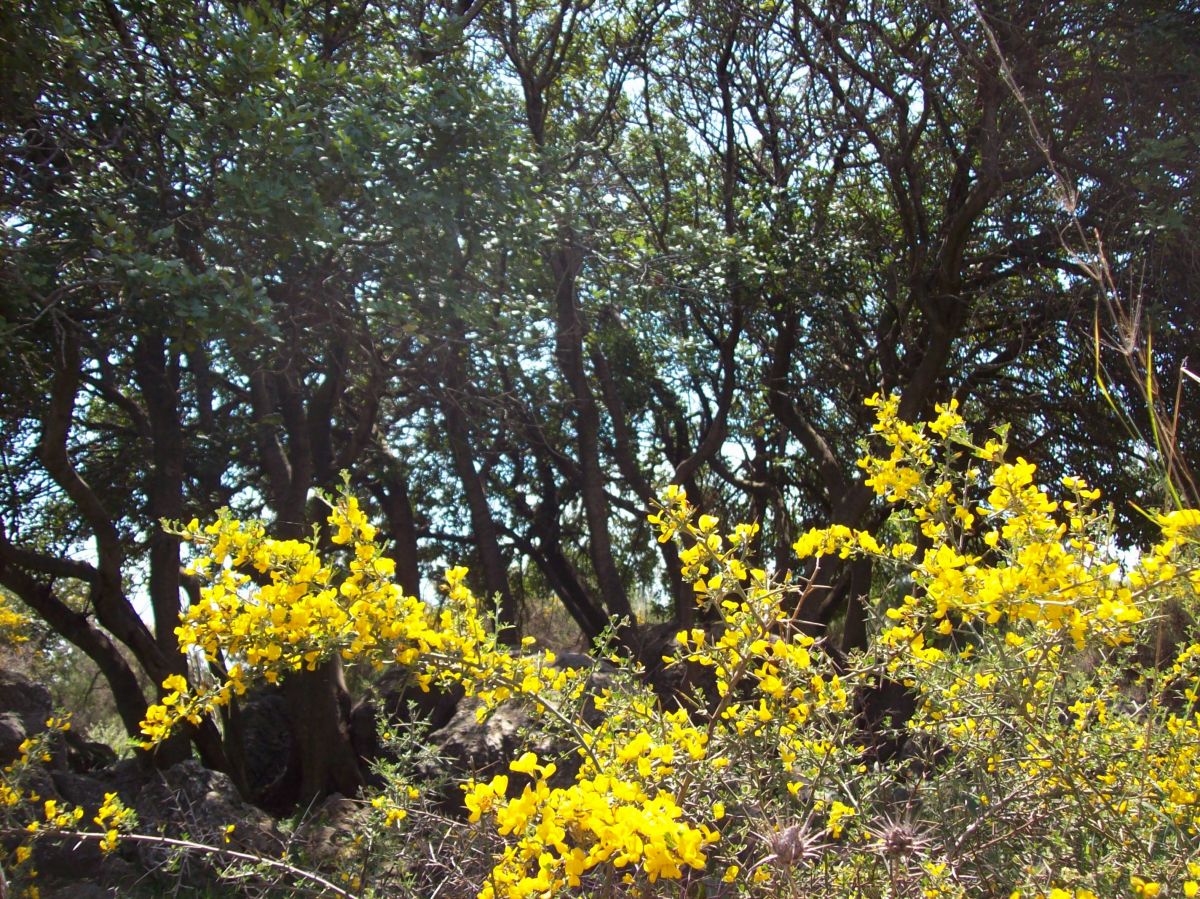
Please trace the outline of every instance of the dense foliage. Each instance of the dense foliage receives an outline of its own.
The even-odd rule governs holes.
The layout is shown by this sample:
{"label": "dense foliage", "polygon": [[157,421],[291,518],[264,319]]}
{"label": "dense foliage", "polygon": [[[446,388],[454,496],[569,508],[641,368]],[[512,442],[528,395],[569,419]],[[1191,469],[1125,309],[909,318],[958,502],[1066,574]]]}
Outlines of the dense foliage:
{"label": "dense foliage", "polygon": [[[884,574],[869,552],[817,565],[791,548],[812,525],[885,539],[886,497],[908,498],[914,469],[879,467],[865,484],[854,465],[871,395],[894,396],[897,428],[953,397],[1011,425],[1009,444],[1050,479],[1071,471],[1113,499],[1112,546],[1131,546],[1154,536],[1149,510],[1185,506],[1191,477],[1179,451],[1198,439],[1184,354],[1197,344],[1195,190],[1200,20],[1193,4],[1029,2],[665,2],[654,0],[446,3],[37,0],[0,5],[0,329],[7,349],[0,362],[0,585],[100,669],[130,737],[171,698],[179,706],[205,682],[183,644],[196,643],[230,674],[303,658],[302,688],[287,693],[294,748],[279,789],[253,798],[274,807],[361,788],[370,776],[346,739],[344,664],[392,639],[434,595],[430,566],[464,562],[464,588],[505,626],[488,639],[518,643],[528,609],[553,596],[588,643],[609,631],[632,654],[645,620],[669,618],[688,629],[716,624],[716,613],[693,602],[694,545],[654,540],[645,516],[666,484],[677,484],[704,516],[754,523],[744,544],[780,582],[817,580],[793,600],[806,634],[848,653],[867,645],[873,624],[865,597]],[[250,581],[281,565],[330,579],[259,645],[204,631],[203,569],[182,570],[182,543],[203,533],[160,523],[219,520],[215,534],[264,554]],[[309,539],[342,475],[380,532],[361,573],[335,577],[326,567],[337,534]],[[196,753],[249,789],[230,730],[192,708],[191,723],[152,753],[161,766]],[[394,573],[394,583],[354,611],[321,594]],[[364,632],[331,655],[306,646],[304,614],[330,639],[354,621]],[[943,496],[923,500],[927,542],[952,504],[964,528],[974,511]],[[1006,574],[978,569],[970,589],[1013,590]],[[258,639],[270,597],[235,619]],[[1089,566],[1064,550],[1055,576],[1070,579]],[[959,572],[976,549],[962,545],[944,565]],[[1032,489],[1031,466],[1012,473],[1014,488]]]}
{"label": "dense foliage", "polygon": [[[214,684],[171,680],[142,728],[153,742],[172,728],[226,704],[252,680],[294,678],[335,654],[351,662],[406,666],[423,687],[457,682],[478,699],[481,719],[503,703],[527,703],[560,739],[554,759],[516,747],[505,773],[461,784],[467,817],[448,821],[415,780],[391,766],[369,804],[377,813],[375,838],[345,861],[341,885],[363,896],[443,888],[490,897],[552,896],[578,888],[588,895],[655,895],[658,881],[683,881],[707,895],[971,896],[1192,896],[1200,886],[1200,766],[1200,636],[1194,624],[1166,639],[1164,629],[1181,609],[1192,622],[1200,608],[1200,511],[1189,508],[1157,517],[1162,539],[1136,557],[1114,551],[1109,518],[1094,506],[1099,493],[1071,476],[1056,500],[1024,458],[1009,461],[1004,432],[977,446],[951,403],[931,423],[903,424],[894,398],[874,400],[883,455],[862,458],[871,485],[894,508],[883,537],[839,526],[807,531],[794,545],[801,557],[870,556],[889,572],[870,596],[868,646],[843,657],[804,631],[795,602],[817,582],[780,579],[756,567],[753,524],[723,530],[717,517],[700,513],[676,485],[651,519],[663,540],[678,540],[690,588],[718,622],[679,632],[668,663],[703,676],[675,695],[673,711],[636,676],[589,696],[588,671],[556,666],[552,651],[504,647],[484,624],[460,567],[448,572],[440,609],[403,596],[352,496],[334,500],[328,523],[337,552],[323,558],[312,541],[274,540],[260,526],[229,519],[184,529],[206,586],[177,633],[214,664],[237,660]],[[99,830],[77,831],[83,812],[50,801],[30,815],[21,779],[39,745],[28,744],[22,761],[4,774],[5,816],[29,833],[81,832],[112,850],[135,824],[113,795],[94,817]],[[432,882],[421,838],[432,827],[454,829],[460,883]],[[912,699],[907,709],[873,705],[872,696],[889,687]]]}

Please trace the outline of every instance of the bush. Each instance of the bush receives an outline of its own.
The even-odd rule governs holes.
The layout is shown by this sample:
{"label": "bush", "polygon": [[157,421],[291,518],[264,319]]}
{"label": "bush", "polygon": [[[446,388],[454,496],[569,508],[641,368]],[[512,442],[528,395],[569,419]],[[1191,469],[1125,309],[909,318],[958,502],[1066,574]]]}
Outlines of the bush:
{"label": "bush", "polygon": [[[202,602],[187,611],[179,631],[182,642],[227,667],[227,677],[204,687],[176,681],[145,723],[148,742],[160,739],[179,723],[206,715],[257,680],[275,681],[337,654],[349,663],[408,666],[423,686],[457,684],[479,700],[481,717],[503,703],[526,703],[568,749],[554,758],[523,751],[503,773],[461,784],[465,818],[445,818],[404,764],[384,768],[386,787],[367,798],[377,822],[365,843],[388,863],[342,871],[342,883],[365,895],[419,882],[430,840],[453,841],[457,884],[484,897],[683,894],[701,896],[1194,896],[1200,893],[1200,712],[1200,644],[1194,623],[1200,592],[1200,510],[1156,515],[1162,541],[1141,552],[1118,546],[1097,490],[1072,477],[1053,496],[1025,460],[1006,461],[1005,430],[976,446],[954,403],[938,408],[934,422],[909,424],[898,419],[896,399],[875,397],[878,452],[860,460],[868,483],[893,511],[876,535],[841,526],[812,530],[794,545],[813,572],[801,581],[775,577],[754,566],[752,523],[724,529],[672,486],[652,518],[663,540],[679,540],[686,576],[716,624],[680,633],[668,664],[685,668],[694,687],[669,710],[636,675],[589,697],[586,671],[557,668],[552,653],[501,646],[459,569],[448,571],[440,610],[401,594],[365,517],[351,495],[331,499],[331,537],[346,559],[321,558],[317,541],[274,541],[261,526],[224,517],[204,528],[194,521],[181,532],[202,550],[192,569],[207,580]],[[839,565],[874,565],[868,647],[841,658],[796,615],[804,600]]]}

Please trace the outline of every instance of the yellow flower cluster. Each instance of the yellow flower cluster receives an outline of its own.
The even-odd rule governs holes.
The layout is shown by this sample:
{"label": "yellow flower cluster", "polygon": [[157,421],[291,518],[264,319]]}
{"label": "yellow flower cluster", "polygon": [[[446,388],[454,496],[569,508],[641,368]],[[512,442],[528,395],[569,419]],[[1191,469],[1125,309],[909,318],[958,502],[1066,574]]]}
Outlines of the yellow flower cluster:
{"label": "yellow flower cluster", "polygon": [[206,661],[227,672],[219,684],[190,683],[180,674],[165,679],[161,701],[150,708],[142,727],[147,748],[162,740],[183,721],[195,724],[260,679],[272,684],[297,671],[312,670],[334,656],[379,668],[391,664],[409,667],[423,690],[435,682],[456,682],[482,701],[481,717],[498,703],[518,694],[535,695],[582,684],[575,672],[553,668],[553,654],[534,656],[512,653],[499,646],[466,582],[466,568],[447,570],[443,587],[447,601],[436,611],[417,598],[405,596],[393,579],[394,562],[383,555],[376,534],[354,496],[342,495],[332,502],[328,520],[333,545],[345,547],[347,560],[341,567],[323,561],[318,551],[319,534],[307,540],[274,540],[260,522],[243,523],[224,511],[216,521],[202,527],[195,519],[177,533],[202,550],[188,570],[202,579],[201,600],[186,610],[176,631],[181,646],[201,651]]}
{"label": "yellow flower cluster", "polygon": [[[419,791],[411,785],[406,785],[402,792],[404,797],[393,796],[383,793],[374,797],[371,801],[371,806],[381,815],[383,826],[389,828],[396,826],[406,819],[409,813],[404,801],[410,802],[418,799],[420,795]],[[390,786],[399,786],[395,783]]]}
{"label": "yellow flower cluster", "polygon": [[613,757],[605,758],[598,768],[594,754],[571,786],[550,788],[548,780],[556,771],[555,764],[539,764],[536,754],[526,753],[509,765],[512,771],[532,778],[515,799],[505,799],[509,778],[500,774],[487,783],[471,782],[464,786],[471,822],[489,813],[501,834],[515,840],[506,847],[481,895],[485,899],[552,895],[565,889],[580,887],[587,872],[603,864],[618,870],[640,868],[652,884],[660,878],[679,879],[685,867],[702,870],[706,863],[705,847],[717,840],[717,834],[705,826],[693,827],[683,820],[683,810],[670,792],[655,788],[669,772],[675,749],[671,743],[657,743],[643,731]]}
{"label": "yellow flower cluster", "polygon": [[[684,575],[718,621],[678,634],[675,660],[712,669],[717,697],[706,739],[709,771],[738,771],[759,807],[784,778],[792,806],[777,802],[759,826],[724,818],[718,861],[728,862],[723,879],[759,896],[765,882],[787,883],[789,888],[859,895],[874,875],[921,886],[914,896],[968,895],[976,878],[996,880],[998,857],[987,848],[968,863],[970,835],[999,832],[1044,829],[1046,841],[1012,853],[1071,846],[1090,885],[1016,893],[1061,899],[1131,892],[1135,895],[1200,895],[1200,880],[1160,861],[1200,837],[1200,643],[1183,643],[1162,668],[1147,670],[1131,683],[1138,655],[1169,599],[1195,614],[1200,608],[1200,512],[1182,509],[1157,516],[1163,539],[1146,553],[1116,552],[1098,492],[1079,478],[1064,478],[1058,496],[1037,483],[1037,468],[1025,459],[1007,460],[1006,429],[977,447],[953,402],[937,407],[934,422],[900,422],[897,398],[875,398],[877,435],[888,451],[860,460],[868,485],[893,506],[893,517],[877,535],[839,525],[806,532],[793,546],[800,557],[867,557],[878,563],[869,646],[832,672],[818,642],[798,632],[792,617],[812,584],[775,583],[741,550],[752,525],[722,535],[715,517],[696,514],[681,487],[670,488],[652,520],[661,536],[683,543]],[[879,797],[893,795],[887,772],[866,762],[847,694],[874,690],[881,678],[909,691],[917,706],[911,718],[883,719],[882,735],[903,742],[923,769],[897,766],[904,787],[947,820],[927,825],[958,858],[950,865],[913,825],[896,825]],[[804,869],[801,862],[823,854],[817,833],[845,848],[847,864]],[[725,854],[765,831],[773,851],[741,874],[746,855]],[[1008,882],[1043,883],[1057,869],[1049,863]],[[1076,834],[1104,834],[1093,846]],[[1147,873],[1129,876],[1136,859]],[[783,828],[780,813],[799,823]],[[881,580],[898,567],[897,580]]]}
{"label": "yellow flower cluster", "polygon": [[[1117,577],[1117,563],[1103,555],[1105,519],[1092,506],[1100,494],[1078,478],[1063,479],[1073,498],[1055,502],[1035,481],[1036,467],[1022,458],[1005,463],[1004,431],[981,447],[973,445],[955,401],[938,408],[935,422],[910,424],[898,420],[898,399],[874,397],[867,403],[878,408],[875,430],[891,450],[883,459],[868,455],[859,460],[869,486],[904,511],[929,546],[918,559],[916,546],[901,539],[885,550],[872,536],[841,526],[811,530],[793,546],[800,557],[861,555],[910,561],[915,590],[887,614],[896,623],[879,639],[925,663],[938,661],[939,651],[930,648],[922,628],[927,620],[944,636],[960,623],[978,621],[1018,631],[1021,621],[1068,635],[1080,648],[1090,634],[1111,645],[1129,641],[1130,628],[1143,618],[1134,593],[1174,576],[1168,557],[1178,548],[1180,536],[1168,536],[1128,578]],[[1188,513],[1174,513],[1163,520],[1172,535],[1187,535],[1192,519]],[[967,502],[972,490],[988,491],[977,505]],[[974,465],[959,466],[963,449],[973,456]],[[978,465],[990,468],[986,483]],[[968,544],[983,551],[963,551]]]}
{"label": "yellow flower cluster", "polygon": [[[954,760],[940,772],[948,782],[954,776],[982,816],[1001,795],[1005,814],[1023,820],[1049,815],[1114,835],[1104,851],[1123,859],[1094,881],[1139,896],[1200,894],[1200,884],[1174,866],[1150,875],[1113,876],[1147,847],[1193,845],[1200,834],[1200,646],[1188,630],[1158,631],[1170,602],[1193,616],[1200,607],[1200,511],[1183,508],[1156,516],[1163,537],[1145,552],[1113,552],[1107,516],[1094,506],[1101,493],[1078,478],[1064,477],[1058,498],[1037,483],[1037,468],[1021,457],[1009,463],[1004,430],[981,447],[974,445],[953,404],[938,407],[937,423],[897,422],[897,401],[876,399],[878,432],[891,452],[860,460],[870,486],[896,508],[880,546],[849,528],[825,528],[803,535],[794,546],[801,556],[869,556],[885,567],[901,564],[905,595],[879,602],[870,655],[918,695],[917,712],[904,728],[909,735],[925,734]],[[1014,893],[1063,899],[1101,895],[1091,888]],[[1139,673],[1135,646],[1156,645],[1157,664]]]}
{"label": "yellow flower cluster", "polygon": [[27,631],[30,621],[27,616],[12,606],[8,595],[0,590],[0,645],[24,643],[28,640]]}
{"label": "yellow flower cluster", "polygon": [[120,832],[131,830],[136,824],[136,816],[133,811],[123,805],[116,793],[105,793],[104,800],[92,821],[106,832],[99,844],[102,851],[107,852],[111,851],[118,846]]}

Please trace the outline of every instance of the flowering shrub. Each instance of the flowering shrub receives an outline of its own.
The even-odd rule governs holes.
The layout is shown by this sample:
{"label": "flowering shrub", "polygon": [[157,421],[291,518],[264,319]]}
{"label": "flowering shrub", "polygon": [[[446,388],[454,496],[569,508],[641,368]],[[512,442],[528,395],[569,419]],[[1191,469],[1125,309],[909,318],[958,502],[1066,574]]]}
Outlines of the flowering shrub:
{"label": "flowering shrub", "polygon": [[101,830],[88,835],[96,838],[102,851],[109,852],[116,848],[120,833],[129,831],[136,823],[135,817],[114,793],[107,793],[96,815],[88,822],[83,808],[37,793],[38,771],[52,759],[52,746],[56,736],[70,729],[70,720],[65,717],[52,717],[45,722],[47,729],[23,741],[19,748],[20,756],[0,773],[0,831],[12,845],[9,870],[28,884],[20,895],[36,897],[39,891],[31,882],[38,874],[33,864],[33,843],[41,835],[78,834],[80,830],[96,824]]}
{"label": "flowering shrub", "polygon": [[[349,494],[330,500],[329,541],[339,552],[321,553],[321,540],[275,541],[258,525],[228,517],[180,531],[200,552],[191,567],[206,585],[177,630],[182,641],[227,675],[208,684],[172,679],[143,726],[148,744],[227,703],[255,680],[274,682],[333,657],[371,666],[404,665],[423,687],[456,684],[478,700],[481,718],[506,701],[527,703],[566,749],[558,756],[520,750],[506,772],[460,784],[465,821],[440,817],[407,772],[385,767],[386,785],[368,800],[377,820],[370,851],[420,863],[420,836],[442,827],[462,857],[489,858],[471,886],[481,897],[656,895],[664,893],[715,896],[1004,896],[1008,897],[1193,896],[1200,894],[1200,643],[1194,622],[1200,599],[1200,511],[1180,509],[1157,516],[1163,539],[1143,552],[1117,548],[1097,490],[1072,477],[1052,493],[1028,461],[1009,458],[1004,429],[977,443],[953,401],[928,423],[902,422],[896,398],[876,397],[875,450],[859,461],[867,482],[891,511],[875,534],[837,525],[802,534],[794,550],[815,569],[808,579],[768,573],[751,557],[756,525],[723,526],[672,486],[651,518],[662,540],[679,540],[683,572],[711,623],[680,632],[665,662],[685,672],[685,688],[668,709],[634,673],[618,676],[611,688],[588,696],[587,672],[556,667],[554,653],[501,645],[457,567],[447,573],[439,610],[401,593],[366,516]],[[797,610],[843,560],[871,564],[868,647],[840,658]],[[364,865],[341,881],[363,894],[390,887],[363,877]],[[97,822],[120,829],[118,809]]]}
{"label": "flowering shrub", "polygon": [[27,631],[30,624],[28,617],[12,607],[8,597],[0,591],[0,647],[19,644],[28,641]]}
{"label": "flowering shrub", "polygon": [[[878,536],[839,526],[809,531],[794,546],[800,558],[869,558],[875,566],[869,647],[838,663],[794,616],[814,582],[791,583],[755,568],[748,552],[755,526],[739,524],[726,534],[713,516],[698,514],[679,487],[669,488],[652,520],[663,539],[679,539],[685,576],[720,623],[680,633],[671,663],[711,670],[714,690],[691,697],[691,716],[665,712],[631,691],[610,699],[610,715],[585,744],[621,747],[595,762],[609,770],[630,770],[671,794],[674,809],[702,835],[704,858],[688,868],[642,866],[643,873],[701,881],[707,895],[1026,896],[1196,895],[1200,888],[1200,780],[1195,764],[1200,745],[1200,647],[1191,624],[1168,634],[1168,623],[1190,620],[1200,594],[1200,512],[1184,509],[1159,516],[1163,541],[1141,554],[1116,551],[1096,489],[1068,477],[1058,498],[1036,482],[1036,468],[1021,458],[1008,462],[1003,430],[976,446],[954,402],[939,408],[933,422],[910,424],[897,419],[897,400],[876,397],[876,435],[885,452],[861,460],[868,483],[894,510]],[[570,860],[624,862],[597,837],[626,788],[619,777],[588,780],[588,764],[571,790],[548,791],[535,758],[521,763],[539,776],[512,816],[502,777],[468,789],[473,820],[490,813],[509,839],[486,895],[539,895],[578,885]],[[909,694],[912,711],[873,721],[861,706],[886,685]],[[867,745],[883,736],[897,749],[890,759]],[[607,786],[608,804],[590,797]]]}
{"label": "flowering shrub", "polygon": [[458,683],[483,702],[482,714],[513,695],[565,689],[572,673],[553,669],[554,655],[532,656],[515,654],[500,646],[465,581],[466,568],[451,568],[444,577],[445,606],[436,612],[414,597],[406,597],[391,578],[395,563],[382,554],[375,532],[353,496],[342,496],[332,503],[328,519],[332,543],[347,550],[348,563],[341,567],[320,557],[317,533],[307,540],[278,540],[268,537],[261,522],[244,523],[226,514],[203,528],[194,519],[178,533],[202,551],[187,569],[205,580],[201,601],[187,608],[176,631],[181,645],[200,652],[205,660],[226,673],[218,684],[190,684],[179,674],[164,681],[165,697],[151,708],[143,725],[146,748],[161,740],[183,721],[194,723],[246,690],[247,684],[259,679],[273,683],[300,669],[313,670],[333,656],[379,669],[390,663],[411,668],[421,689],[445,682]]}
{"label": "flowering shrub", "polygon": [[897,419],[897,400],[876,397],[878,435],[887,453],[862,459],[868,485],[894,507],[884,541],[838,527],[808,533],[795,546],[801,556],[869,557],[900,577],[877,591],[872,646],[857,659],[906,686],[915,698],[915,712],[902,729],[914,753],[888,773],[872,809],[860,808],[861,844],[896,885],[911,874],[913,859],[941,867],[945,891],[971,894],[1012,889],[1014,895],[1196,895],[1200,781],[1194,763],[1200,748],[1198,639],[1193,624],[1200,588],[1200,511],[1182,510],[1160,515],[1163,541],[1142,554],[1115,552],[1106,515],[1094,505],[1100,494],[1076,478],[1065,478],[1058,500],[1035,482],[1036,470],[1023,459],[1007,462],[1003,429],[981,446],[974,445],[954,403],[939,407],[935,422],[911,425]]}

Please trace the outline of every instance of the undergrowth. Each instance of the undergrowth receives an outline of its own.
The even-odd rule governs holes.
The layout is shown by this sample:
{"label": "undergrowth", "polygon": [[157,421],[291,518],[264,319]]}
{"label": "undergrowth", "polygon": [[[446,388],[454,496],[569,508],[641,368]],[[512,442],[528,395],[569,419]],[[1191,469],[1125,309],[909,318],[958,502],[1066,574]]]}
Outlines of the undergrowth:
{"label": "undergrowth", "polygon": [[[1195,624],[1200,592],[1200,511],[1184,508],[1157,514],[1160,542],[1140,550],[1118,545],[1098,489],[1075,478],[1045,486],[1032,463],[1010,457],[1003,427],[978,443],[952,402],[923,424],[900,421],[895,398],[874,397],[878,420],[861,462],[866,482],[892,511],[886,527],[873,534],[840,525],[809,531],[794,546],[811,573],[795,580],[764,571],[752,554],[754,523],[727,525],[695,509],[681,487],[668,487],[650,520],[663,540],[678,540],[685,575],[712,623],[681,632],[666,662],[680,670],[681,693],[665,704],[628,662],[599,688],[588,670],[558,666],[551,651],[500,643],[459,568],[447,572],[439,611],[401,593],[366,516],[349,493],[330,498],[329,536],[339,551],[322,555],[319,540],[274,541],[262,524],[223,517],[178,529],[198,551],[190,569],[205,581],[202,601],[188,609],[178,631],[182,644],[220,665],[226,676],[207,683],[174,678],[144,724],[147,745],[214,712],[254,683],[279,681],[334,657],[375,669],[404,665],[423,688],[462,687],[483,720],[503,704],[523,703],[541,728],[502,772],[448,786],[427,783],[411,761],[424,749],[390,732],[394,761],[380,768],[383,786],[361,798],[365,824],[347,851],[309,871],[303,859],[253,860],[302,889],[349,895],[608,896],[1001,896],[1005,897],[1194,896],[1200,893],[1200,641]],[[114,795],[93,816],[34,796],[28,787],[45,745],[33,740],[4,775],[0,819],[10,839],[7,869],[31,887],[30,843],[45,835],[70,834],[116,852],[128,840],[148,839]],[[842,565],[873,566],[867,647],[842,656],[797,611]]]}

